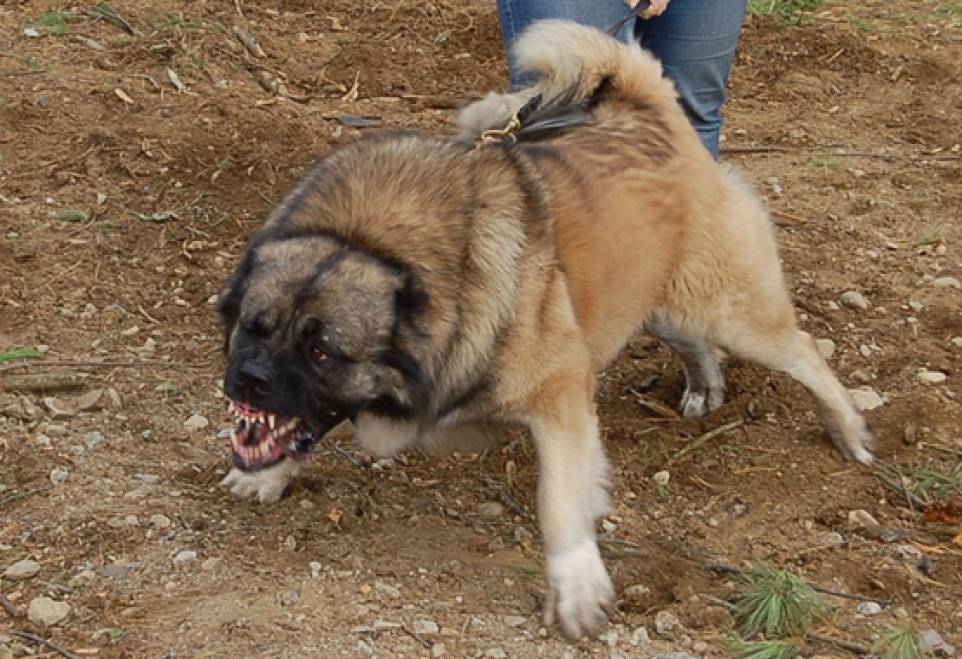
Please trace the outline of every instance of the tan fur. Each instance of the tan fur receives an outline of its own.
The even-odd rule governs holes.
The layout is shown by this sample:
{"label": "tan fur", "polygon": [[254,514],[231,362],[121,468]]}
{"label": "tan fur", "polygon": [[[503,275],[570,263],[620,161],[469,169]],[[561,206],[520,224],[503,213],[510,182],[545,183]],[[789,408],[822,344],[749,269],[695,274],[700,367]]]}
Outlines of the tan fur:
{"label": "tan fur", "polygon": [[[465,109],[460,118],[462,136],[501,126],[535,93],[550,100],[576,85],[579,99],[590,97],[605,80],[606,90],[587,124],[538,142],[476,146],[406,134],[365,139],[330,154],[274,213],[265,228],[263,255],[273,266],[233,282],[226,297],[247,287],[236,316],[269,312],[299,323],[294,294],[305,275],[345,244],[351,254],[319,275],[306,309],[340,332],[358,355],[378,354],[388,337],[422,366],[431,390],[427,407],[401,422],[366,411],[357,418],[360,441],[378,453],[445,443],[461,432],[473,442],[489,435],[486,423],[522,423],[532,431],[540,460],[539,507],[548,563],[549,594],[545,614],[573,638],[599,631],[615,595],[594,540],[594,519],[605,511],[607,470],[594,407],[595,375],[645,326],[680,354],[689,384],[681,407],[687,416],[700,416],[721,404],[725,387],[717,355],[742,357],[791,374],[815,394],[835,443],[846,456],[869,462],[871,433],[808,336],[798,330],[782,277],[770,224],[756,195],[734,174],[712,160],[691,128],[657,62],[647,53],[576,24],[550,21],[534,25],[517,43],[519,63],[542,74],[540,83],[518,96],[491,95]],[[364,357],[336,385],[344,395],[363,401],[388,392],[403,402],[414,399],[399,374]],[[425,307],[410,321],[396,323],[389,302],[402,277],[380,261],[409,269],[427,294]],[[319,237],[269,242],[277,234]]]}

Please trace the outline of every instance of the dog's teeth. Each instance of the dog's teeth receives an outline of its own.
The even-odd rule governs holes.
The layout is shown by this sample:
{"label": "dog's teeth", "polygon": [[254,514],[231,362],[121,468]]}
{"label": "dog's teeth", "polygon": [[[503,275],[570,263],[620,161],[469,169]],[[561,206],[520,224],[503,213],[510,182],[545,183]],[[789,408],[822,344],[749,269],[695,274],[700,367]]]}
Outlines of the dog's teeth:
{"label": "dog's teeth", "polygon": [[268,414],[267,417],[268,424],[271,429],[274,429],[276,425],[276,415],[272,414]]}

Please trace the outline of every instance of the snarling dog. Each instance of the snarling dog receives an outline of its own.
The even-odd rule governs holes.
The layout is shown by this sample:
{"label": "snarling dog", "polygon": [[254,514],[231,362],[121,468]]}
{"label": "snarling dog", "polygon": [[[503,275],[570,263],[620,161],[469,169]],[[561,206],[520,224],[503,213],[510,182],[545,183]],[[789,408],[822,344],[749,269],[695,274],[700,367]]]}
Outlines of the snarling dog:
{"label": "snarling dog", "polygon": [[461,438],[484,439],[493,423],[522,424],[531,430],[539,458],[538,506],[547,559],[546,619],[574,638],[599,631],[615,595],[596,543],[594,521],[607,510],[606,467],[595,406],[596,376],[636,332],[646,328],[680,356],[688,382],[680,408],[691,418],[721,406],[725,389],[719,358],[731,354],[789,374],[812,391],[834,443],[846,458],[870,463],[871,432],[808,335],[799,330],[782,275],[770,225],[759,199],[733,173],[715,163],[697,139],[657,61],[636,46],[621,44],[597,31],[566,22],[537,23],[516,43],[517,60],[541,78],[533,88],[516,95],[492,95],[466,108],[459,119],[465,135],[485,134],[485,141],[390,132],[363,138],[327,154],[277,208],[251,242],[219,302],[229,354],[224,386],[239,419],[233,445],[235,467],[224,481],[236,494],[276,500],[314,442],[343,420],[352,419],[361,445],[378,456]]}

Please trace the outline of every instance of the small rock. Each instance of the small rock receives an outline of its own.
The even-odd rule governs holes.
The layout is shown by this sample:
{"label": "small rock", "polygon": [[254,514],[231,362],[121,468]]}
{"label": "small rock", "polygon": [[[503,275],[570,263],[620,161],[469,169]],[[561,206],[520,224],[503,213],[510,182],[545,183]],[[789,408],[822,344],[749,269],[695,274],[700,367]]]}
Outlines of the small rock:
{"label": "small rock", "polygon": [[598,636],[598,640],[613,648],[613,647],[617,646],[618,640],[618,634],[617,630],[613,628],[610,628]]}
{"label": "small rock", "polygon": [[81,396],[76,402],[77,410],[89,412],[100,410],[102,407],[102,399],[104,396],[104,389],[94,389]]}
{"label": "small rock", "polygon": [[53,419],[58,420],[70,418],[76,415],[76,410],[55,398],[51,397],[45,397],[43,401],[44,406],[50,414]]}
{"label": "small rock", "polygon": [[201,568],[206,571],[212,571],[216,569],[221,564],[221,559],[216,557],[211,558],[207,559],[201,563]]}
{"label": "small rock", "polygon": [[642,626],[634,630],[630,638],[631,645],[637,647],[646,647],[650,642],[650,638],[646,627]]}
{"label": "small rock", "polygon": [[882,612],[882,606],[876,602],[861,602],[857,608],[859,614],[866,616],[871,616],[876,615]]}
{"label": "small rock", "polygon": [[947,375],[944,373],[937,371],[930,371],[924,370],[917,373],[917,378],[921,383],[928,384],[940,384],[946,381]]}
{"label": "small rock", "polygon": [[819,351],[824,359],[830,359],[834,354],[836,347],[835,343],[833,340],[826,338],[816,339],[816,344]]}
{"label": "small rock", "polygon": [[649,587],[642,584],[635,584],[624,589],[621,594],[621,600],[629,605],[633,605],[637,607],[644,606],[651,592]]}
{"label": "small rock", "polygon": [[16,581],[30,579],[37,575],[41,568],[40,564],[35,561],[27,559],[18,561],[9,566],[4,573],[5,578]]}
{"label": "small rock", "polygon": [[362,656],[367,657],[371,657],[375,656],[375,651],[374,647],[365,640],[362,639],[358,641],[357,646],[358,653]]}
{"label": "small rock", "polygon": [[89,451],[95,448],[104,441],[104,436],[100,432],[95,431],[87,433],[84,438],[84,443]]}
{"label": "small rock", "polygon": [[55,625],[63,621],[70,614],[70,607],[67,603],[56,601],[47,597],[39,597],[31,600],[28,610],[28,619],[32,622],[49,626]]}
{"label": "small rock", "polygon": [[438,625],[436,622],[428,620],[415,620],[412,626],[415,633],[419,635],[437,635],[440,630]]}
{"label": "small rock", "polygon": [[291,606],[296,603],[300,600],[301,596],[300,592],[296,590],[290,590],[282,594],[280,598],[280,602],[282,606],[287,607]]}
{"label": "small rock", "polygon": [[938,256],[944,256],[947,252],[947,246],[944,244],[939,244],[935,249],[934,253]]}
{"label": "small rock", "polygon": [[316,561],[311,561],[308,566],[311,574],[311,578],[318,578],[320,575],[322,567],[322,564]]}
{"label": "small rock", "polygon": [[924,305],[917,301],[911,300],[907,303],[911,310],[918,312],[924,309]]}
{"label": "small rock", "polygon": [[512,615],[506,615],[503,620],[507,626],[512,627],[519,627],[524,625],[528,621],[524,616]]}
{"label": "small rock", "polygon": [[669,483],[670,477],[670,473],[666,470],[661,470],[652,475],[652,479],[654,483],[660,486],[665,486]]}
{"label": "small rock", "polygon": [[842,305],[850,309],[863,311],[869,309],[871,305],[865,296],[856,291],[846,291],[840,296],[839,300]]}
{"label": "small rock", "polygon": [[653,659],[699,659],[699,658],[686,652],[668,652],[670,653],[665,653],[654,655]]}
{"label": "small rock", "polygon": [[401,593],[398,588],[385,583],[381,581],[375,581],[375,589],[377,592],[393,599],[397,599],[401,597]]}
{"label": "small rock", "polygon": [[850,525],[861,527],[873,527],[879,525],[876,519],[871,514],[864,510],[853,510],[848,513],[848,520]]}
{"label": "small rock", "polygon": [[61,425],[57,424],[48,424],[44,433],[52,438],[64,438],[67,434],[67,430],[66,426]]}
{"label": "small rock", "polygon": [[883,405],[884,401],[874,389],[868,386],[862,386],[848,391],[856,408],[860,411],[867,411],[875,409]]}
{"label": "small rock", "polygon": [[65,469],[61,468],[56,468],[51,471],[49,476],[49,480],[55,485],[59,485],[64,483],[68,479],[69,475],[69,471]]}
{"label": "small rock", "polygon": [[506,659],[508,655],[506,653],[503,649],[499,648],[490,648],[484,652],[483,658],[488,659]]}
{"label": "small rock", "polygon": [[478,514],[484,517],[499,517],[504,514],[505,507],[501,503],[495,502],[483,502],[477,506],[477,510]]}
{"label": "small rock", "polygon": [[73,581],[84,583],[92,581],[96,579],[97,575],[94,571],[89,569],[85,569],[80,572],[74,576]]}
{"label": "small rock", "polygon": [[962,348],[962,337],[954,337],[949,341],[951,342],[953,346]]}
{"label": "small rock", "polygon": [[446,655],[446,649],[444,645],[440,643],[435,643],[431,648],[431,654],[432,658],[437,659]]}
{"label": "small rock", "polygon": [[116,389],[112,388],[108,388],[106,391],[107,398],[112,408],[120,408],[122,405],[122,399]]}
{"label": "small rock", "polygon": [[924,646],[929,652],[951,657],[955,655],[956,649],[954,646],[948,643],[933,629],[929,629],[921,632],[921,639]]}
{"label": "small rock", "polygon": [[380,633],[387,631],[392,631],[401,628],[402,624],[379,619],[374,621],[373,628],[375,632]]}
{"label": "small rock", "polygon": [[204,416],[198,414],[194,414],[187,419],[183,424],[186,429],[190,431],[197,431],[205,429],[209,426],[209,420]]}
{"label": "small rock", "polygon": [[906,445],[910,445],[915,444],[918,440],[918,428],[914,423],[910,423],[903,429],[903,441]]}
{"label": "small rock", "polygon": [[602,521],[601,525],[604,532],[610,534],[614,533],[618,529],[617,525],[609,520],[606,519]]}
{"label": "small rock", "polygon": [[823,544],[830,546],[840,546],[845,544],[845,539],[840,533],[836,532],[828,532],[823,536],[822,540]]}
{"label": "small rock", "polygon": [[669,611],[663,610],[657,613],[655,619],[655,625],[656,633],[660,635],[666,634],[680,625],[677,617]]}
{"label": "small rock", "polygon": [[122,580],[127,576],[128,568],[121,564],[117,563],[113,563],[102,567],[101,573],[106,577],[116,580]]}
{"label": "small rock", "polygon": [[941,288],[953,288],[958,289],[962,288],[962,284],[958,278],[949,276],[935,278],[932,282],[933,286]]}
{"label": "small rock", "polygon": [[151,526],[157,529],[165,529],[169,528],[172,524],[170,518],[162,514],[155,514],[150,517],[149,522]]}
{"label": "small rock", "polygon": [[696,641],[692,646],[692,650],[697,653],[700,654],[707,652],[708,648],[708,644],[703,641]]}
{"label": "small rock", "polygon": [[23,31],[24,35],[29,38],[37,38],[42,36],[40,32],[36,28],[32,27],[26,27]]}
{"label": "small rock", "polygon": [[197,552],[193,550],[182,550],[177,553],[173,559],[174,565],[180,566],[188,564],[196,560],[197,556]]}
{"label": "small rock", "polygon": [[863,358],[868,358],[872,356],[872,350],[870,346],[863,344],[859,345],[859,352]]}

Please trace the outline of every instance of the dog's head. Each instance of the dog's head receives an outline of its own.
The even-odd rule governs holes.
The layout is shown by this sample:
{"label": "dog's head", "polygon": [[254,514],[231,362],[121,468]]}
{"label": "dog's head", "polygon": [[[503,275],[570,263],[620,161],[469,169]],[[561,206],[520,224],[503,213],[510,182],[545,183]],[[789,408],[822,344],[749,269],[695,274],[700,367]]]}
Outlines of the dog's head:
{"label": "dog's head", "polygon": [[410,348],[426,298],[414,273],[389,259],[351,245],[336,236],[321,233],[288,235],[269,225],[250,245],[222,294],[219,305],[228,359],[223,389],[232,402],[237,424],[232,443],[235,465],[246,470],[264,469],[285,457],[306,456],[315,441],[346,418],[366,409],[402,417],[416,414],[425,397],[424,373]]}

